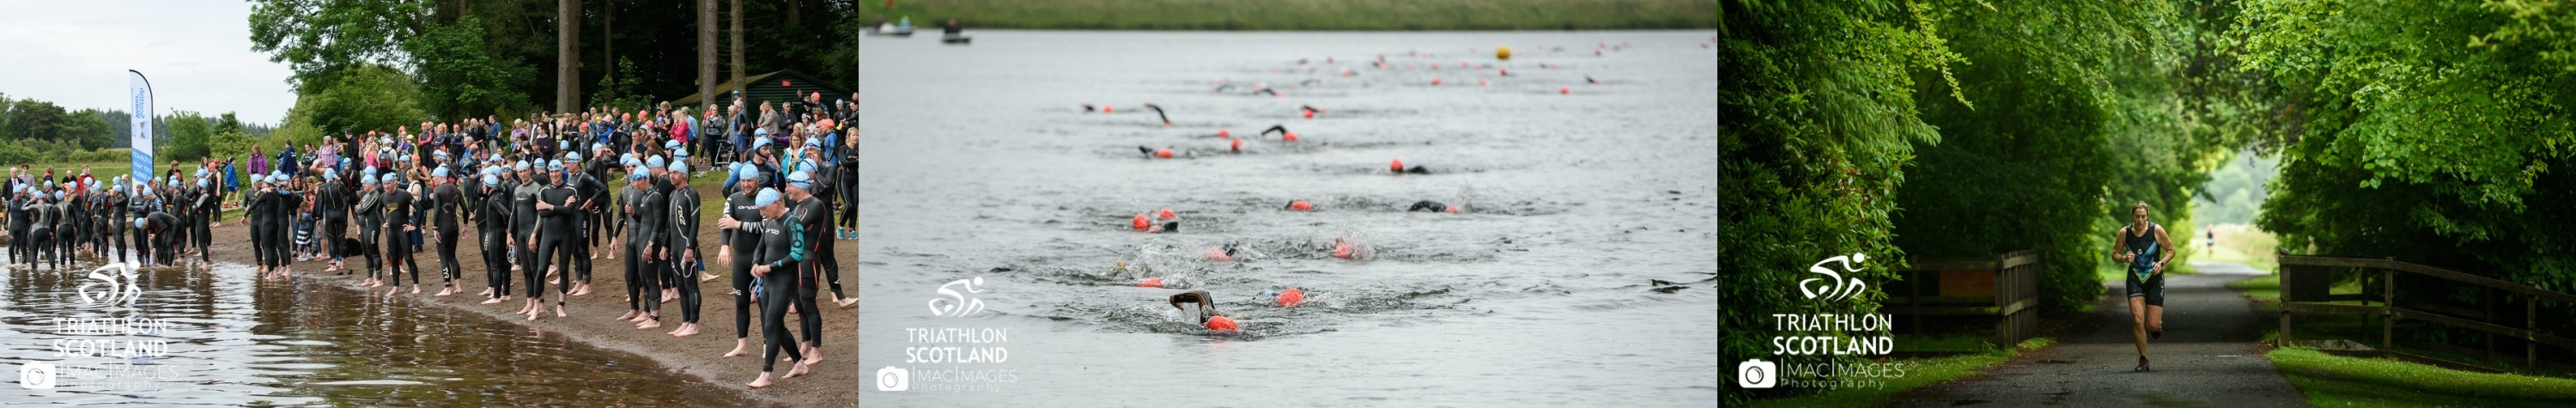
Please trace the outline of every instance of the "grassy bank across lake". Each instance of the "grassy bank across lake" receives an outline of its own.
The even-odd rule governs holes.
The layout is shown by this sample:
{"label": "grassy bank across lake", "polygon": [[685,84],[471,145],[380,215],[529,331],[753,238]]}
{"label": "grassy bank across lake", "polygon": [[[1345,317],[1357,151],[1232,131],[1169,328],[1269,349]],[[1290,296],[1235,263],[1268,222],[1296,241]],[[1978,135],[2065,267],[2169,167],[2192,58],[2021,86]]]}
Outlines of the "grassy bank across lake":
{"label": "grassy bank across lake", "polygon": [[883,0],[859,0],[861,21],[872,23],[881,16],[891,23],[910,16],[917,31],[934,32],[952,17],[968,28],[1169,30],[1571,30],[1716,28],[1720,20],[1719,0],[1289,0],[1267,1],[1195,0],[1076,0],[1052,1],[992,0],[897,0],[889,12]]}

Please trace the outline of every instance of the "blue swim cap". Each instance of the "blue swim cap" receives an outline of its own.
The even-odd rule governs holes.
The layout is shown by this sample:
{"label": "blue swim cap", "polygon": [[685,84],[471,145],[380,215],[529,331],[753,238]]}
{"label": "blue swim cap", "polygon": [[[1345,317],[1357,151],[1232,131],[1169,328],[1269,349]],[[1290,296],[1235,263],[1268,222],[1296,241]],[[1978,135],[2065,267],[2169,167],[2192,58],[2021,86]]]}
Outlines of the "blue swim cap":
{"label": "blue swim cap", "polygon": [[669,165],[668,170],[673,172],[682,173],[684,178],[689,169],[684,162],[674,162]]}
{"label": "blue swim cap", "polygon": [[789,185],[797,188],[811,190],[812,179],[810,173],[803,171],[796,171],[791,173],[787,176],[786,181]]}
{"label": "blue swim cap", "polygon": [[328,169],[326,168],[323,172],[323,177],[327,179],[337,178],[335,170]]}
{"label": "blue swim cap", "polygon": [[546,163],[548,171],[560,172],[565,170],[565,166],[561,160],[551,160]]}
{"label": "blue swim cap", "polygon": [[756,136],[767,136],[770,132],[764,127],[754,129],[756,130],[752,133]]}
{"label": "blue swim cap", "polygon": [[660,155],[655,155],[646,159],[644,163],[647,168],[665,168],[666,166],[665,160]]}
{"label": "blue swim cap", "polygon": [[558,142],[558,150],[571,150],[571,145],[568,140],[562,140]]}
{"label": "blue swim cap", "polygon": [[663,146],[666,150],[677,152],[682,152],[681,143],[677,140],[666,140]]}
{"label": "blue swim cap", "polygon": [[765,130],[763,132],[764,136],[756,138],[752,145],[752,149],[756,150],[767,147],[772,143],[770,138],[765,137]]}
{"label": "blue swim cap", "polygon": [[134,219],[134,225],[143,225],[147,224],[147,217],[138,217]]}
{"label": "blue swim cap", "polygon": [[569,163],[577,163],[582,160],[582,156],[577,153],[571,152],[567,152],[562,160],[563,160]]}
{"label": "blue swim cap", "polygon": [[379,178],[371,174],[367,175],[364,175],[358,178],[362,184],[369,185],[376,184],[379,180]]}
{"label": "blue swim cap", "polygon": [[481,182],[486,185],[496,185],[500,183],[497,173],[484,173],[481,177]]}
{"label": "blue swim cap", "polygon": [[433,177],[444,178],[450,177],[450,171],[448,167],[443,165],[433,170],[432,175]]}
{"label": "blue swim cap", "polygon": [[514,170],[521,171],[527,171],[532,169],[531,164],[525,160],[521,160],[516,162],[513,166]]}
{"label": "blue swim cap", "polygon": [[369,179],[376,178],[380,171],[376,168],[372,166],[368,166],[363,169],[362,174],[362,178],[367,178]]}
{"label": "blue swim cap", "polygon": [[748,163],[742,163],[738,162],[733,167],[734,178],[740,180],[758,180],[761,176],[759,167]]}
{"label": "blue swim cap", "polygon": [[629,172],[629,180],[639,180],[644,179],[648,176],[643,172]]}
{"label": "blue swim cap", "polygon": [[383,183],[394,184],[400,182],[399,175],[398,173],[387,173],[383,175]]}
{"label": "blue swim cap", "polygon": [[208,176],[208,171],[203,168],[199,168],[195,171],[194,176],[198,178],[204,178]]}
{"label": "blue swim cap", "polygon": [[776,202],[780,200],[781,196],[780,192],[776,189],[772,188],[763,188],[755,195],[755,206],[765,206]]}
{"label": "blue swim cap", "polygon": [[198,188],[204,188],[209,187],[209,180],[204,179],[200,178],[196,183]]}

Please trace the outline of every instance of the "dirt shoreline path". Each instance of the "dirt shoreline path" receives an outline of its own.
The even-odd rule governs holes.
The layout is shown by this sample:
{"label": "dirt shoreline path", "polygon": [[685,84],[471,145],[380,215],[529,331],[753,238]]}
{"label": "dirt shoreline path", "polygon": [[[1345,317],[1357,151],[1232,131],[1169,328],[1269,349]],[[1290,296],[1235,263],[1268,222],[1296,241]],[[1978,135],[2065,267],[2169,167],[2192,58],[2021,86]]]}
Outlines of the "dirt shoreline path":
{"label": "dirt shoreline path", "polygon": [[[664,334],[677,326],[680,316],[679,302],[663,303],[663,328],[635,329],[633,324],[612,320],[626,311],[623,272],[625,258],[594,260],[592,294],[572,297],[567,306],[568,318],[554,318],[550,310],[537,322],[528,322],[524,315],[509,314],[524,303],[519,298],[493,305],[477,304],[486,299],[473,293],[485,288],[480,248],[470,244],[458,246],[457,257],[463,265],[459,284],[469,293],[436,298],[439,264],[434,246],[427,245],[413,257],[427,268],[422,277],[422,293],[414,295],[407,286],[395,300],[421,302],[479,313],[604,348],[643,356],[682,376],[741,391],[752,400],[787,406],[855,406],[861,379],[857,359],[857,310],[832,307],[827,292],[817,301],[823,311],[823,362],[812,367],[809,375],[779,381],[769,388],[753,390],[743,385],[759,375],[761,337],[756,309],[751,324],[752,355],[729,358],[719,357],[735,345],[730,270],[709,265],[709,272],[725,277],[700,283],[703,296],[700,334],[683,338]],[[246,265],[255,263],[246,219],[227,215],[224,225],[214,228],[213,259]],[[329,266],[327,261],[301,261],[294,264],[295,279],[331,283],[384,296],[388,287],[366,288],[358,284],[364,277],[363,258],[350,257],[345,264],[353,269],[347,276],[320,272]],[[857,242],[838,241],[832,255],[841,259],[844,287],[856,293]],[[705,251],[713,252],[720,235],[709,220],[699,234]],[[722,199],[708,187],[698,187],[708,209],[721,206]],[[476,234],[470,224],[461,229],[460,236],[470,240]],[[545,290],[551,300],[556,289],[550,278]],[[782,361],[775,369],[783,375],[791,365]],[[595,250],[605,256],[609,248],[605,241]],[[796,316],[787,316],[792,329]],[[716,211],[706,210],[710,220]]]}
{"label": "dirt shoreline path", "polygon": [[2147,344],[2153,371],[2133,373],[2137,355],[2121,282],[2109,282],[2112,293],[2088,318],[2097,319],[2098,329],[2059,341],[2056,345],[2019,356],[1977,375],[1915,389],[1898,395],[1891,405],[1908,407],[2069,405],[2074,406],[2165,406],[2306,407],[2309,402],[2262,353],[2268,349],[2258,344],[2264,327],[2245,300],[2224,284],[2263,274],[2259,271],[2236,263],[2193,263],[2200,275],[2168,275],[2164,338]]}

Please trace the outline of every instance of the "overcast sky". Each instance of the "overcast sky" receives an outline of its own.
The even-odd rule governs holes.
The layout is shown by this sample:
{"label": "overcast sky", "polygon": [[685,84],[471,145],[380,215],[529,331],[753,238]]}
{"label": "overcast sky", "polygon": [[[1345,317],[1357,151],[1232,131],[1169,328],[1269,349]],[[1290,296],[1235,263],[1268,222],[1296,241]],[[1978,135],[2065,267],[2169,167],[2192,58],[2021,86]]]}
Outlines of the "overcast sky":
{"label": "overcast sky", "polygon": [[84,108],[125,109],[129,69],[141,71],[152,82],[158,113],[186,110],[212,115],[235,111],[244,122],[276,125],[296,100],[285,80],[293,74],[287,64],[268,61],[268,54],[251,50],[247,20],[252,4],[240,0],[172,1],[9,1],[0,16],[0,93],[15,99],[48,100],[73,111]]}

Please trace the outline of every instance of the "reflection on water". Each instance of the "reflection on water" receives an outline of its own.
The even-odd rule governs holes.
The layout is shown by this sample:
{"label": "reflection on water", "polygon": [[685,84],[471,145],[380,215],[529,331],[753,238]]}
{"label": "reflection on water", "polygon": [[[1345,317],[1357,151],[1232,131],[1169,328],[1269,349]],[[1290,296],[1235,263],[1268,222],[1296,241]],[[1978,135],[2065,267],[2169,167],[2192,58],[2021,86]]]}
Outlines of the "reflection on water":
{"label": "reflection on water", "polygon": [[[627,405],[738,406],[750,403],[732,390],[686,380],[639,356],[578,344],[558,333],[542,332],[475,314],[308,280],[294,284],[259,282],[247,265],[219,265],[212,272],[151,268],[136,272],[130,282],[143,291],[128,304],[83,303],[85,288],[93,299],[104,298],[105,285],[89,276],[95,265],[57,270],[7,269],[0,282],[0,370],[52,364],[57,386],[48,390],[0,385],[0,401],[71,404],[198,405],[295,405],[614,406]],[[64,322],[100,323],[66,328]]]}

